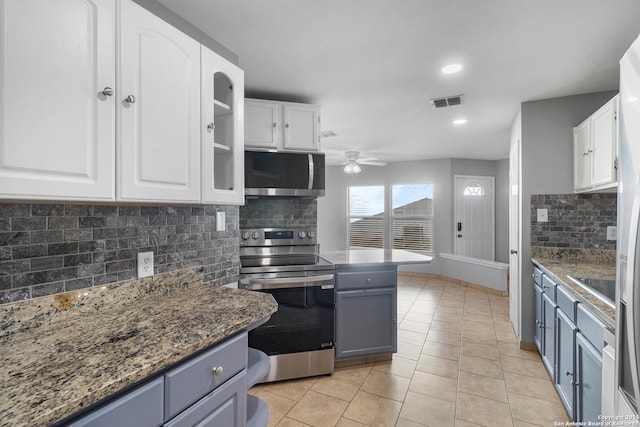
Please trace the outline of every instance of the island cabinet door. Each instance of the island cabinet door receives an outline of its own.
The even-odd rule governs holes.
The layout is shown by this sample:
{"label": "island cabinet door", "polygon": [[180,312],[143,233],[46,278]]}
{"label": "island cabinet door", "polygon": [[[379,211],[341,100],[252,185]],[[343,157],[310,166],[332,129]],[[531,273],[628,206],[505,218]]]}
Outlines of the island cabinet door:
{"label": "island cabinet door", "polygon": [[336,359],[397,352],[397,303],[396,288],[382,288],[370,290],[341,291],[336,293]]}
{"label": "island cabinet door", "polygon": [[163,378],[159,378],[128,393],[112,402],[92,412],[88,415],[74,422],[65,425],[69,427],[102,427],[125,426],[151,427],[161,425],[163,420]]}

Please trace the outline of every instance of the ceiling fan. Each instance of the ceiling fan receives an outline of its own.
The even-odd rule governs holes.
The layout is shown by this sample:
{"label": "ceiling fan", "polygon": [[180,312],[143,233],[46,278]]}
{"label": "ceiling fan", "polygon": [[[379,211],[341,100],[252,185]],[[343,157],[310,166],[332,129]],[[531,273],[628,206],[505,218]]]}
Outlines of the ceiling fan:
{"label": "ceiling fan", "polygon": [[362,169],[359,165],[383,166],[387,164],[384,162],[376,161],[379,159],[372,157],[364,158],[360,158],[360,153],[357,151],[346,151],[345,154],[347,161],[342,163],[345,165],[344,172],[348,174],[355,174],[360,173]]}

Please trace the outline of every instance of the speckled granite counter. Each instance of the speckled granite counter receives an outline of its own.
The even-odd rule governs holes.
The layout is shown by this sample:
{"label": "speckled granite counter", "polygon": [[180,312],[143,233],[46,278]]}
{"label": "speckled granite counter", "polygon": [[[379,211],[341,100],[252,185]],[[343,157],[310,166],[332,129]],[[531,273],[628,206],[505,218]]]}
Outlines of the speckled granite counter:
{"label": "speckled granite counter", "polygon": [[555,280],[554,281],[567,289],[582,302],[591,307],[597,315],[611,327],[615,327],[615,310],[603,303],[597,298],[568,279],[566,275],[587,276],[586,277],[616,279],[615,251],[600,250],[575,252],[571,250],[556,250],[544,248],[532,248],[532,261]]}
{"label": "speckled granite counter", "polygon": [[277,304],[270,294],[224,288],[217,288],[203,285],[203,273],[195,268],[142,279],[0,306],[0,358],[2,365],[0,372],[0,426],[31,426],[48,425],[85,408],[125,388],[162,371],[177,362],[269,316],[277,310]]}
{"label": "speckled granite counter", "polygon": [[320,256],[326,260],[337,266],[346,265],[373,265],[390,264],[395,265],[417,263],[431,263],[434,257],[418,254],[403,250],[363,249],[357,250],[345,250],[321,251]]}

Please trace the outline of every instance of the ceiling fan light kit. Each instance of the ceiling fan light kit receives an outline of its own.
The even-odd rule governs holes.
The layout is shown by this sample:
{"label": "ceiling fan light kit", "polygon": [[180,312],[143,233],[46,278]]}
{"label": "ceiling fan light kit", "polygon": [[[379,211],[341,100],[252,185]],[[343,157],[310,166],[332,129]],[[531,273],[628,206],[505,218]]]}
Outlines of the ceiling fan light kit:
{"label": "ceiling fan light kit", "polygon": [[343,171],[346,173],[351,175],[360,173],[362,171],[361,164],[365,165],[382,166],[387,164],[384,162],[380,162],[375,158],[368,158],[362,159],[359,157],[360,153],[356,151],[349,151],[345,153],[347,161],[342,164],[345,164]]}

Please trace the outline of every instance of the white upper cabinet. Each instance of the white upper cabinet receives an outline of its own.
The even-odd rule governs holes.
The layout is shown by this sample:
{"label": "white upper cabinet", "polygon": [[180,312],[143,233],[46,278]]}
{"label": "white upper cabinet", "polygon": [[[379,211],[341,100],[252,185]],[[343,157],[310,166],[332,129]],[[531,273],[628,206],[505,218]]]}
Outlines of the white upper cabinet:
{"label": "white upper cabinet", "polygon": [[177,29],[131,1],[122,1],[120,13],[120,44],[118,48],[118,63],[119,91],[117,98],[118,108],[118,158],[119,176],[117,192],[118,200],[132,201],[185,202],[199,202],[201,197],[200,180],[200,44]]}
{"label": "white upper cabinet", "polygon": [[314,151],[320,151],[320,109],[318,105],[250,99],[245,99],[245,146],[259,148],[291,150]]}
{"label": "white upper cabinet", "polygon": [[576,191],[589,188],[591,185],[591,161],[592,159],[589,152],[590,148],[590,143],[591,129],[589,120],[586,120],[574,128],[574,188]]}
{"label": "white upper cabinet", "polygon": [[201,107],[202,117],[201,122],[202,148],[202,197],[204,203],[244,204],[244,71],[202,45],[202,59],[201,84],[202,88]]}
{"label": "white upper cabinet", "polygon": [[313,105],[290,103],[285,103],[283,106],[284,131],[283,148],[293,150],[317,151],[320,149],[319,132],[320,118],[318,106]]}
{"label": "white upper cabinet", "polygon": [[281,106],[279,102],[249,99],[245,99],[245,145],[248,147],[273,148],[274,149],[278,147],[278,143],[280,136],[279,130],[281,126],[279,114]]}
{"label": "white upper cabinet", "polygon": [[600,190],[615,188],[617,184],[616,155],[617,151],[617,114],[618,96],[615,96],[593,114],[580,124],[574,128],[574,188],[576,192]]}
{"label": "white upper cabinet", "polygon": [[115,8],[113,0],[0,0],[0,76],[0,199],[114,200],[114,173],[115,127],[114,122],[115,86]]}

